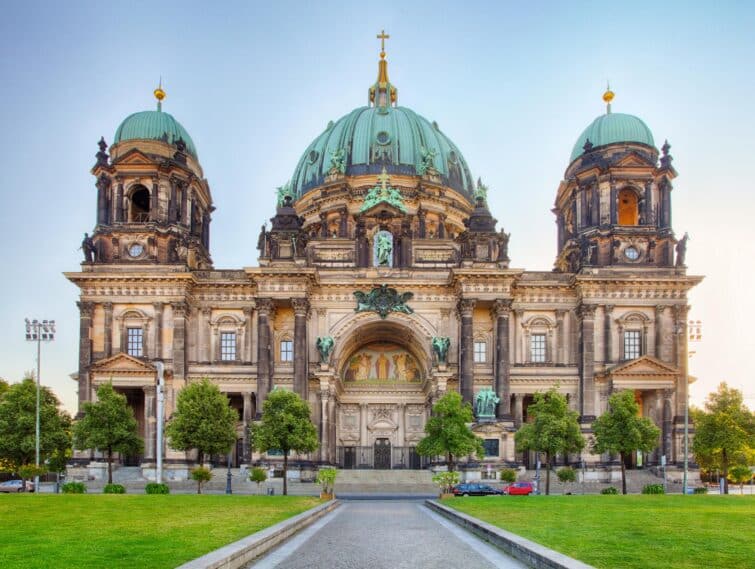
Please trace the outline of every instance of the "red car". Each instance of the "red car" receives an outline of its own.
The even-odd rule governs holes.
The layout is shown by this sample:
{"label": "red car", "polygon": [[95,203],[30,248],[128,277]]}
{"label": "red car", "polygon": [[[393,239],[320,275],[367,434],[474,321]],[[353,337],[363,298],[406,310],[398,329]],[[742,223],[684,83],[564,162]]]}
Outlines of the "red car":
{"label": "red car", "polygon": [[532,483],[528,482],[517,482],[510,485],[504,489],[504,494],[509,495],[529,495],[534,493],[534,487]]}

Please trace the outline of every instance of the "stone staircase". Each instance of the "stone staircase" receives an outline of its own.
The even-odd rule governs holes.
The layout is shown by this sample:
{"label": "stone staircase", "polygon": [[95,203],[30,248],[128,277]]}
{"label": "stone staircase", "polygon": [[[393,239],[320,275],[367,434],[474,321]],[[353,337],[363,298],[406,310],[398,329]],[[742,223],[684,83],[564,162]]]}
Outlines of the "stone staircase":
{"label": "stone staircase", "polygon": [[438,488],[432,481],[432,472],[428,470],[340,470],[335,485],[335,491],[337,495],[369,494],[414,495],[438,495]]}

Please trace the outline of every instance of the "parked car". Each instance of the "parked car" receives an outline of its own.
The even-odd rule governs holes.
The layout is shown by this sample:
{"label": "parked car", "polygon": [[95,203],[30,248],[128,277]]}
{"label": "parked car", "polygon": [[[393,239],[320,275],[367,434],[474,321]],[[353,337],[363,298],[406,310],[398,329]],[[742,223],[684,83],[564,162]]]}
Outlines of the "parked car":
{"label": "parked car", "polygon": [[456,496],[492,495],[501,495],[503,491],[485,484],[473,483],[463,483],[456,485],[453,489],[453,494]]}
{"label": "parked car", "polygon": [[518,482],[511,484],[504,489],[503,493],[507,495],[529,495],[534,493],[534,487],[532,483],[528,482]]}
{"label": "parked car", "polygon": [[[15,492],[20,492],[24,491],[24,482],[21,480],[15,479],[0,483],[0,492],[8,493]],[[25,491],[30,492],[34,492],[34,483],[30,481],[26,481]]]}

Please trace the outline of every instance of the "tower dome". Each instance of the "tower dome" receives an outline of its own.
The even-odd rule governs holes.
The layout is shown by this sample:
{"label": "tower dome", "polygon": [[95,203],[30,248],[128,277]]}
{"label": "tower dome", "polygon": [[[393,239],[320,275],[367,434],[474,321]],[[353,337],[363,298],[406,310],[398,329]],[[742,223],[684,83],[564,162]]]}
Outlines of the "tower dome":
{"label": "tower dome", "polygon": [[154,93],[158,101],[156,111],[143,111],[134,113],[125,118],[115,132],[113,144],[130,140],[155,140],[165,142],[172,145],[176,144],[179,140],[183,140],[186,147],[186,152],[197,159],[197,152],[193,141],[186,130],[171,114],[162,111],[162,101],[165,97],[165,92],[159,86]]}

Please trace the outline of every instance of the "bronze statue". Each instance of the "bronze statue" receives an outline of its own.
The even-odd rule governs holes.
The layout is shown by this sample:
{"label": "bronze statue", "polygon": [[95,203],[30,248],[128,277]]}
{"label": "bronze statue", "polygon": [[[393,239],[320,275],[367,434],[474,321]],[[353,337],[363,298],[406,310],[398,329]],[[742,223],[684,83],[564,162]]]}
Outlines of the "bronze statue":
{"label": "bronze statue", "polygon": [[676,261],[675,265],[678,267],[682,267],[686,266],[685,263],[687,244],[689,237],[688,233],[686,231],[683,238],[678,241],[676,245]]}
{"label": "bronze statue", "polygon": [[92,238],[85,232],[80,249],[84,252],[85,262],[89,263],[96,262],[97,252],[96,246]]}

